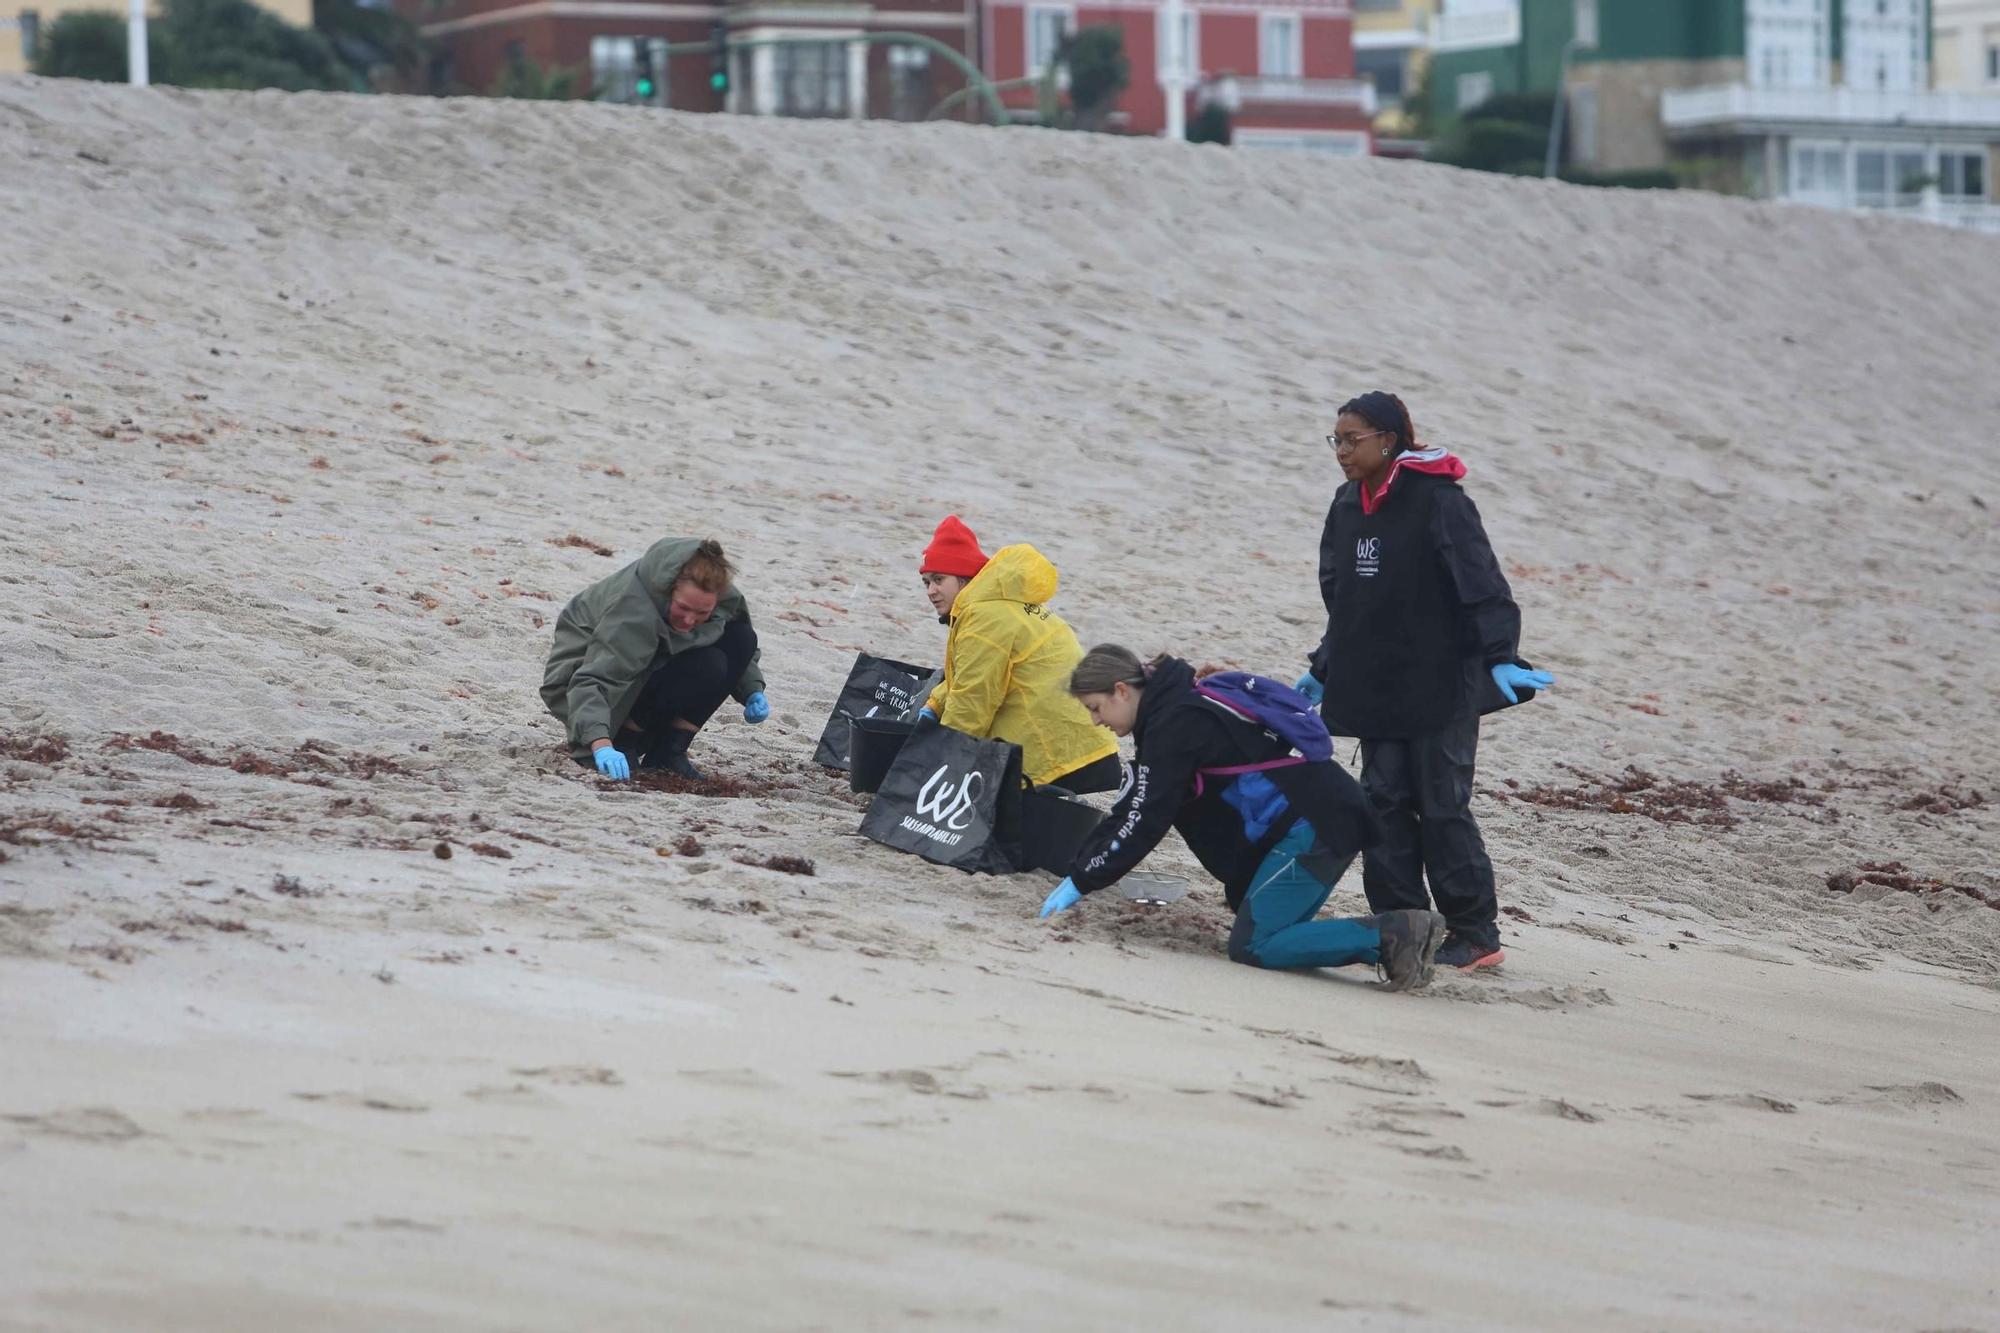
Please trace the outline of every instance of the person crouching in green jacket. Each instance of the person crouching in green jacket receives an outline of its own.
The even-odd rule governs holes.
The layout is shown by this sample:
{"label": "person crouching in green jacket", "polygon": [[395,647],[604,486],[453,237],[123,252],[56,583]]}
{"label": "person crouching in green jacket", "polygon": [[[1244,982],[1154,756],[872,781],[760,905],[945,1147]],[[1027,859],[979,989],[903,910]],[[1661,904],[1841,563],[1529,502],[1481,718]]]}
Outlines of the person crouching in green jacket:
{"label": "person crouching in green jacket", "polygon": [[669,537],[653,544],[639,560],[576,594],[558,617],[541,693],[549,712],[566,724],[573,757],[612,779],[627,780],[634,768],[657,768],[691,781],[703,776],[687,759],[690,743],[728,695],[743,703],[745,721],[758,724],[770,716],[756,638],[746,600],[734,585],[735,570],[716,541]]}

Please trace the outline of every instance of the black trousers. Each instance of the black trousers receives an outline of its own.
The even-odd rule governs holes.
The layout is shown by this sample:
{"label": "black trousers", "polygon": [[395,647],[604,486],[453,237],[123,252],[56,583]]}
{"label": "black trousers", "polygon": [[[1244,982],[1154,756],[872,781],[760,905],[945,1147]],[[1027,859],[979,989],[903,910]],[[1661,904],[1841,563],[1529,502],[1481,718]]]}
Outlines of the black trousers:
{"label": "black trousers", "polygon": [[1060,787],[1073,794],[1079,795],[1105,792],[1118,790],[1124,779],[1124,766],[1118,755],[1107,755],[1055,779],[1047,785]]}
{"label": "black trousers", "polygon": [[752,623],[746,619],[729,621],[717,643],[670,656],[655,664],[630,714],[631,729],[624,730],[615,740],[633,761],[661,746],[675,719],[691,723],[697,730],[709,720],[741,678],[758,646]]}
{"label": "black trousers", "polygon": [[1383,825],[1383,841],[1363,853],[1363,888],[1372,912],[1435,907],[1455,933],[1493,946],[1499,944],[1494,871],[1470,808],[1479,725],[1476,715],[1455,721],[1443,730],[1416,738],[1363,741],[1360,781]]}

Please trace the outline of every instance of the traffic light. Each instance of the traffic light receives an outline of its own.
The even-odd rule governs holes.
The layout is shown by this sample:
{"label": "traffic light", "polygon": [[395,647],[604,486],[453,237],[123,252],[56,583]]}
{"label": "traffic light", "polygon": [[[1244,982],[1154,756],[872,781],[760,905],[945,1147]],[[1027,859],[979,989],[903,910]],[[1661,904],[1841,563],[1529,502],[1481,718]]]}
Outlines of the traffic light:
{"label": "traffic light", "polygon": [[633,38],[632,42],[634,50],[635,64],[634,91],[636,101],[648,104],[654,100],[657,87],[654,74],[651,42],[644,38]]}
{"label": "traffic light", "polygon": [[711,90],[718,95],[727,94],[730,86],[729,58],[726,27],[721,23],[714,23],[711,28],[710,40],[711,56],[711,71],[709,81]]}

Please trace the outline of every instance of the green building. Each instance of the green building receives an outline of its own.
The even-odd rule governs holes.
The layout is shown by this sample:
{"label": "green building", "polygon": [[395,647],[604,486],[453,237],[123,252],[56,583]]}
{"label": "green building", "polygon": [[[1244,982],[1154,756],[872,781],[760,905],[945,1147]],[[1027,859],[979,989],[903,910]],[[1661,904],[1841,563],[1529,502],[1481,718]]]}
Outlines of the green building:
{"label": "green building", "polygon": [[1562,93],[1568,105],[1570,161],[1602,172],[1670,168],[1694,184],[1751,195],[1845,208],[1901,209],[1946,221],[2000,231],[1992,184],[2000,161],[2000,97],[1931,90],[1931,0],[1454,0],[1436,25],[1430,87],[1441,130],[1496,93]]}

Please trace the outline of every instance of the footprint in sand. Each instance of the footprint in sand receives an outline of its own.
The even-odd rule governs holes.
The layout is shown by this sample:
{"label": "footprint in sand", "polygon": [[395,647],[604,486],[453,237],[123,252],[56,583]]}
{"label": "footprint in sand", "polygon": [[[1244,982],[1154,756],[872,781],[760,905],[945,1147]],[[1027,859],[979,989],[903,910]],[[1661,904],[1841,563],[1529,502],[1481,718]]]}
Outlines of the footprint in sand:
{"label": "footprint in sand", "polygon": [[524,1082],[506,1085],[490,1084],[477,1086],[466,1091],[463,1096],[477,1101],[520,1106],[561,1106],[560,1101],[549,1093]]}
{"label": "footprint in sand", "polygon": [[757,1091],[778,1090],[782,1085],[767,1075],[747,1067],[736,1068],[688,1069],[676,1071],[681,1077],[692,1079],[709,1085]]}
{"label": "footprint in sand", "polygon": [[[977,1084],[954,1086],[939,1078],[935,1071],[919,1068],[907,1068],[875,1071],[826,1071],[831,1077],[868,1082],[902,1088],[919,1095],[949,1097],[967,1100],[987,1100],[990,1095],[989,1090]],[[959,1071],[945,1070],[950,1073]]]}
{"label": "footprint in sand", "polygon": [[586,1065],[559,1065],[555,1066],[510,1069],[509,1073],[528,1078],[537,1078],[558,1084],[618,1086],[624,1081],[615,1071],[607,1067]]}
{"label": "footprint in sand", "polygon": [[1554,928],[1582,935],[1588,938],[1613,945],[1628,946],[1634,943],[1634,937],[1610,925],[1586,921],[1562,921],[1554,923]]}
{"label": "footprint in sand", "polygon": [[430,1109],[428,1104],[392,1090],[378,1089],[363,1089],[359,1091],[295,1092],[291,1094],[297,1100],[364,1109],[406,1113],[423,1113]]}
{"label": "footprint in sand", "polygon": [[1716,952],[1764,964],[1790,966],[1795,965],[1795,960],[1760,949],[1745,945],[1727,944],[1718,947]]}
{"label": "footprint in sand", "polygon": [[1949,1086],[1935,1080],[1905,1085],[1867,1085],[1861,1092],[1821,1099],[1820,1104],[1831,1106],[1886,1106],[1914,1109],[1964,1105],[1965,1099]]}
{"label": "footprint in sand", "polygon": [[1468,1163],[1472,1160],[1462,1149],[1454,1145],[1442,1144],[1428,1147],[1406,1144],[1392,1145],[1399,1151],[1407,1155],[1449,1162]]}
{"label": "footprint in sand", "polygon": [[1687,1093],[1682,1095],[1690,1100],[1786,1114],[1797,1113],[1798,1107],[1796,1103],[1764,1094],[1752,1093],[1715,1093],[1703,1094]]}
{"label": "footprint in sand", "polygon": [[6,1114],[0,1119],[21,1126],[29,1132],[93,1142],[121,1142],[141,1137],[145,1132],[133,1121],[117,1109],[104,1107],[85,1107],[64,1109],[38,1114]]}
{"label": "footprint in sand", "polygon": [[1567,1010],[1594,1007],[1616,1003],[1605,988],[1573,985],[1515,988],[1493,985],[1494,978],[1475,981],[1440,978],[1421,994],[1457,1001],[1476,1003],[1512,1003],[1539,1010]]}

